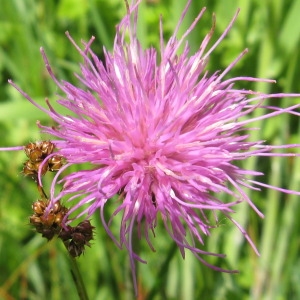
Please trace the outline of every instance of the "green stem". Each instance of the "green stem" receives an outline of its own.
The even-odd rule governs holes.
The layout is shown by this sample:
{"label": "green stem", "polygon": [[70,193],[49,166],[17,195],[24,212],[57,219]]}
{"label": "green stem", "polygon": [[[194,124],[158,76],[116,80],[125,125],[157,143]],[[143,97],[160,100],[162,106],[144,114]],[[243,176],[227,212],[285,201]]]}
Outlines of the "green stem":
{"label": "green stem", "polygon": [[82,279],[82,277],[79,271],[78,265],[76,259],[70,255],[69,254],[71,265],[71,271],[74,282],[76,286],[77,291],[80,299],[82,300],[86,300],[90,299],[88,297],[84,283]]}

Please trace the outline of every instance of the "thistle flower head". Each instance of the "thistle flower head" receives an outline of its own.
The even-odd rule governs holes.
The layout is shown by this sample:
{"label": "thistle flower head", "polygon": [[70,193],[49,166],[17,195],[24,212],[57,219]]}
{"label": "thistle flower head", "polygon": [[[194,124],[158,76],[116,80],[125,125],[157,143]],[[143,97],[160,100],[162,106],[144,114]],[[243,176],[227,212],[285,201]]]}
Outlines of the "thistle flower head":
{"label": "thistle flower head", "polygon": [[[273,149],[286,149],[296,145],[269,146],[260,141],[248,141],[251,130],[244,128],[253,122],[285,113],[299,114],[293,110],[300,105],[284,108],[262,105],[265,99],[286,96],[299,96],[294,94],[265,94],[235,88],[237,81],[274,81],[247,77],[223,79],[247,51],[243,51],[225,70],[209,74],[205,69],[209,56],[229,31],[237,15],[233,19],[218,40],[208,49],[208,44],[213,33],[213,29],[206,35],[197,52],[191,56],[186,38],[204,13],[204,8],[179,40],[177,34],[191,1],[187,5],[171,38],[166,42],[163,37],[162,20],[160,26],[160,48],[142,49],[136,34],[139,1],[134,0],[126,15],[118,26],[112,52],[104,50],[104,61],[100,60],[91,49],[93,38],[81,48],[66,34],[85,61],[81,66],[81,74],[77,77],[84,88],[56,79],[43,50],[41,50],[48,72],[64,95],[57,102],[71,112],[66,115],[60,114],[47,102],[49,109],[42,108],[26,94],[20,91],[27,99],[46,113],[57,123],[57,127],[40,126],[43,132],[53,136],[53,142],[59,151],[55,153],[66,159],[67,163],[59,169],[52,184],[51,203],[64,199],[72,202],[68,215],[81,209],[77,216],[84,214],[90,216],[98,211],[107,232],[120,247],[124,245],[129,251],[134,271],[134,259],[141,259],[132,251],[133,228],[138,227],[139,237],[143,236],[152,249],[149,233],[155,230],[158,220],[162,220],[168,233],[178,246],[183,256],[185,249],[191,250],[199,260],[208,265],[201,255],[205,254],[222,256],[199,249],[199,242],[203,244],[203,235],[208,235],[216,223],[211,221],[211,215],[222,213],[238,227],[257,252],[247,233],[231,217],[232,207],[242,201],[247,201],[258,214],[262,216],[242,188],[257,189],[260,185],[286,192],[294,192],[270,186],[249,179],[249,177],[263,175],[258,171],[241,169],[235,162],[254,156],[283,156],[294,155],[287,153],[272,153]],[[104,217],[105,208],[115,194],[119,194],[120,204],[109,222]],[[120,237],[116,238],[110,230],[109,225],[117,213],[122,215]],[[71,166],[90,162],[91,168],[64,175],[61,173]],[[267,109],[268,113],[256,118],[252,117],[251,112],[261,108]],[[224,203],[218,198],[221,193],[230,195],[232,202]],[[59,177],[64,189],[56,193],[55,189]],[[185,49],[179,54],[178,50],[183,44]]]}

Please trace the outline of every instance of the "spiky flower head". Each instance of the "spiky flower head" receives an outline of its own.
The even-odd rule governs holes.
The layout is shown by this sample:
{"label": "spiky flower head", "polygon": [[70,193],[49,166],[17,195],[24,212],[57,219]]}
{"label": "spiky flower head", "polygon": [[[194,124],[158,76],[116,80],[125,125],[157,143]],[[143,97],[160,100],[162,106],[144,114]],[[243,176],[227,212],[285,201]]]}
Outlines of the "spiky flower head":
{"label": "spiky flower head", "polygon": [[[51,189],[51,204],[63,200],[71,201],[71,206],[68,215],[79,210],[78,216],[85,214],[89,216],[98,211],[107,232],[120,247],[124,246],[128,249],[134,271],[134,259],[140,259],[132,250],[133,229],[138,228],[139,237],[144,237],[152,249],[149,235],[155,228],[160,218],[163,222],[168,233],[184,254],[185,249],[191,250],[199,260],[208,265],[200,255],[205,254],[223,256],[200,250],[197,244],[203,243],[203,235],[208,235],[216,223],[211,221],[211,215],[223,214],[238,227],[253,247],[257,251],[247,234],[230,215],[233,206],[242,201],[247,201],[258,214],[262,216],[242,188],[257,189],[259,185],[290,193],[298,193],[266,185],[249,179],[249,177],[263,175],[258,171],[241,169],[235,162],[254,156],[282,156],[295,155],[288,153],[273,153],[273,149],[287,149],[296,145],[269,146],[260,141],[250,142],[248,138],[252,131],[248,127],[252,122],[273,117],[285,113],[298,114],[293,110],[300,105],[286,108],[263,105],[265,99],[299,95],[267,94],[234,88],[237,81],[255,81],[274,82],[270,80],[245,77],[223,79],[247,51],[243,51],[226,69],[209,75],[205,70],[209,56],[229,31],[237,15],[233,19],[218,40],[207,50],[214,26],[206,36],[195,54],[190,55],[188,42],[184,43],[188,35],[204,13],[204,8],[182,37],[177,39],[177,33],[191,1],[187,5],[171,38],[166,42],[163,37],[162,20],[160,24],[160,48],[143,49],[136,37],[139,1],[133,1],[126,15],[117,27],[113,50],[110,52],[104,49],[104,61],[100,60],[91,49],[93,38],[81,48],[67,35],[84,60],[78,78],[83,89],[68,82],[60,81],[54,75],[43,50],[41,50],[48,72],[64,95],[57,102],[71,112],[65,115],[57,112],[47,100],[49,109],[43,108],[12,83],[27,99],[50,116],[57,123],[56,128],[39,125],[43,132],[54,136],[52,141],[59,150],[55,153],[68,161],[58,172],[53,181]],[[110,204],[110,199],[118,193],[120,204],[109,222],[104,217],[105,206]],[[116,214],[121,214],[120,237],[116,238],[110,230],[110,223]],[[70,166],[90,163],[91,168],[62,175]],[[251,112],[260,108],[267,109],[268,113],[253,119]],[[219,198],[220,193],[228,194],[234,200],[224,204]],[[59,182],[63,182],[63,189],[54,189]],[[184,49],[179,55],[178,50],[182,45]]]}

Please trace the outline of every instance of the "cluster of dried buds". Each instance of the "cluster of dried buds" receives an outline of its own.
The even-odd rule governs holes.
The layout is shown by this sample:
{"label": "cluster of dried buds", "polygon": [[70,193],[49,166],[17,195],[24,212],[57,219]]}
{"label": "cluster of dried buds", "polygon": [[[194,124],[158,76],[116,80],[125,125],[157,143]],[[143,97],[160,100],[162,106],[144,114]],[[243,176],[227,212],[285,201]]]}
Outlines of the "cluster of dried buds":
{"label": "cluster of dried buds", "polygon": [[59,170],[63,166],[64,162],[64,158],[59,155],[53,155],[44,162],[47,157],[53,153],[55,146],[52,142],[48,141],[40,141],[42,142],[31,143],[27,144],[24,148],[25,154],[27,155],[28,159],[24,164],[23,170],[23,174],[32,176],[33,179],[36,180],[41,164],[43,163],[40,171],[42,176],[48,171],[54,172]]}
{"label": "cluster of dried buds", "polygon": [[89,220],[85,220],[74,227],[70,226],[63,226],[63,220],[69,210],[64,206],[57,202],[52,207],[46,208],[50,205],[49,201],[37,200],[39,201],[34,202],[32,206],[34,213],[30,218],[30,222],[35,228],[37,232],[42,234],[42,236],[50,240],[56,235],[63,241],[67,249],[71,256],[76,257],[81,255],[84,251],[85,246],[90,246],[90,242],[93,238],[93,230],[94,228],[91,224]]}
{"label": "cluster of dried buds", "polygon": [[62,229],[62,223],[63,219],[68,211],[68,209],[60,204],[60,202],[56,202],[51,209],[47,210],[47,208],[50,204],[48,200],[44,201],[42,200],[38,200],[33,203],[32,207],[34,214],[30,218],[30,222],[35,228],[37,232],[42,234],[42,236],[50,240],[56,235],[60,233]]}
{"label": "cluster of dried buds", "polygon": [[85,246],[89,246],[90,248],[90,242],[93,238],[93,231],[94,227],[91,224],[89,220],[84,220],[74,227],[69,226],[68,225],[66,231],[65,229],[60,232],[58,236],[63,240],[71,256],[75,257],[79,256],[84,252],[84,248]]}
{"label": "cluster of dried buds", "polygon": [[64,165],[64,159],[62,156],[53,154],[55,147],[55,145],[49,141],[40,141],[42,142],[30,143],[23,148],[28,158],[28,160],[24,163],[23,172],[26,175],[30,175],[37,184],[38,190],[42,198],[33,203],[32,207],[33,211],[33,215],[30,218],[30,223],[35,227],[36,231],[49,240],[51,240],[55,235],[62,240],[71,256],[76,257],[81,255],[84,251],[84,246],[90,246],[90,242],[93,238],[93,229],[94,229],[89,220],[85,220],[74,227],[64,225],[68,209],[58,201],[54,204],[51,204],[47,197],[47,196],[43,189],[38,183],[38,173],[40,172],[41,176],[45,175],[47,171],[57,171]]}

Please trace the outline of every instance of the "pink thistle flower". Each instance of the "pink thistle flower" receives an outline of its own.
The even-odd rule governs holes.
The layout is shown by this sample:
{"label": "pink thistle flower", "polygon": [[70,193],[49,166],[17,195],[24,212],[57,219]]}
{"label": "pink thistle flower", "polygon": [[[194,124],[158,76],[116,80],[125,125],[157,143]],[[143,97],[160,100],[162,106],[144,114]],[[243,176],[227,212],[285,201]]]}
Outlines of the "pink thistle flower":
{"label": "pink thistle flower", "polygon": [[[254,128],[246,129],[245,125],[286,113],[299,115],[295,110],[300,104],[285,108],[263,105],[265,98],[298,97],[298,94],[264,94],[248,90],[235,89],[235,82],[252,81],[275,82],[271,80],[246,77],[223,79],[248,50],[243,51],[225,70],[209,75],[205,68],[210,55],[227,34],[236,19],[238,12],[218,40],[207,50],[207,46],[212,36],[214,28],[207,34],[196,53],[190,57],[187,41],[182,52],[178,55],[178,49],[204,13],[204,8],[180,39],[175,38],[191,1],[189,1],[173,34],[165,45],[161,20],[160,25],[160,49],[142,49],[136,35],[139,1],[135,1],[118,26],[112,53],[104,50],[105,62],[100,61],[90,48],[94,38],[84,45],[83,50],[67,35],[84,60],[78,79],[85,88],[80,88],[55,78],[43,49],[40,49],[49,74],[64,94],[57,102],[70,111],[69,115],[59,114],[47,100],[48,109],[40,106],[10,81],[12,85],[32,103],[47,114],[58,124],[56,128],[39,125],[43,132],[55,137],[52,141],[59,150],[56,154],[64,156],[68,163],[58,172],[53,181],[50,194],[52,203],[64,199],[73,202],[69,215],[84,207],[77,216],[90,216],[99,210],[103,225],[108,233],[119,247],[125,246],[129,252],[133,274],[135,270],[134,258],[142,261],[132,249],[133,228],[138,227],[139,238],[144,237],[153,250],[148,231],[154,231],[160,217],[168,233],[178,246],[183,256],[186,248],[190,250],[200,261],[216,270],[227,271],[207,263],[200,255],[221,255],[207,252],[198,248],[197,243],[203,244],[203,235],[208,235],[215,225],[209,221],[208,214],[222,213],[235,224],[258,254],[257,250],[246,232],[231,216],[234,206],[244,200],[263,218],[261,214],[243,190],[244,187],[255,190],[265,187],[286,193],[300,194],[298,192],[267,185],[247,178],[264,174],[258,171],[242,169],[234,163],[255,156],[296,156],[292,153],[276,153],[272,150],[300,147],[297,145],[267,145],[263,141],[249,142],[248,138]],[[120,204],[109,222],[104,217],[104,208],[115,194],[119,194]],[[116,214],[122,214],[119,240],[110,231],[110,223]],[[62,172],[71,166],[90,162],[91,169],[81,170],[62,177]],[[226,193],[233,198],[233,202],[223,203],[218,197],[218,193]],[[256,118],[252,117],[251,112],[261,108],[268,109],[268,113]],[[55,193],[56,183],[63,183],[62,191]]]}

